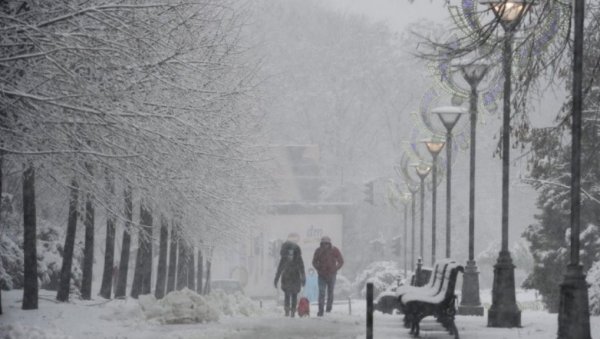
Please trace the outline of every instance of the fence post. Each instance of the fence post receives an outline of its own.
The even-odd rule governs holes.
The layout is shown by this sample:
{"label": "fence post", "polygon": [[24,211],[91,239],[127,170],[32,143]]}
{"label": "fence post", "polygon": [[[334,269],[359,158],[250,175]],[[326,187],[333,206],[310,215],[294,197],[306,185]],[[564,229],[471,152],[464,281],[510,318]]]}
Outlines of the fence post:
{"label": "fence post", "polygon": [[366,301],[367,303],[367,312],[366,327],[367,325],[366,334],[366,338],[368,339],[372,339],[373,337],[373,287],[374,287],[373,283],[367,283],[366,295],[367,299]]}
{"label": "fence post", "polygon": [[348,299],[349,315],[353,314],[352,313],[351,299],[349,295]]}

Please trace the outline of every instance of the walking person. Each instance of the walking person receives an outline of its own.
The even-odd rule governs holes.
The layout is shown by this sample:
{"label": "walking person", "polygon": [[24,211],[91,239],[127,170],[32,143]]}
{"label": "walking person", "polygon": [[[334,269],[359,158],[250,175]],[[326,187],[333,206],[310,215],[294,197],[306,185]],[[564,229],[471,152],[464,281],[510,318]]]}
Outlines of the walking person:
{"label": "walking person", "polygon": [[301,254],[301,250],[297,243],[299,239],[298,234],[292,233],[288,236],[288,240],[282,244],[280,252],[281,256],[274,281],[275,289],[281,277],[281,288],[284,293],[284,306],[285,316],[295,317],[297,302],[297,296],[300,291],[301,287],[305,285],[305,273],[303,260]]}
{"label": "walking person", "polygon": [[317,316],[323,316],[323,312],[325,304],[325,294],[327,294],[327,302],[325,310],[327,312],[331,312],[334,296],[334,290],[337,271],[342,267],[344,262],[341,253],[338,248],[332,245],[331,240],[328,236],[323,236],[320,241],[320,245],[315,251],[312,263],[318,274],[319,297],[318,298],[318,311]]}

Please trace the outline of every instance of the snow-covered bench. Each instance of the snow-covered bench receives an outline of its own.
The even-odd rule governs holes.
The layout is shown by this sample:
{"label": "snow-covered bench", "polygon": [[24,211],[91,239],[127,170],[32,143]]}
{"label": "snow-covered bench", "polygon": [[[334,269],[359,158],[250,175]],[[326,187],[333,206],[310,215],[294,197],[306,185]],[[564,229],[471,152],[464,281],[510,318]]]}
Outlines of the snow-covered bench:
{"label": "snow-covered bench", "polygon": [[395,308],[402,312],[403,310],[401,300],[402,296],[407,293],[412,291],[423,290],[421,291],[429,290],[431,294],[435,294],[439,289],[441,280],[443,276],[447,264],[454,261],[450,259],[444,259],[435,263],[433,270],[429,276],[429,280],[424,286],[405,285],[394,287],[379,294],[375,302],[375,308],[382,312],[391,314]]}
{"label": "snow-covered bench", "polygon": [[438,285],[439,287],[435,293],[430,289],[415,289],[404,294],[401,298],[401,302],[405,315],[404,320],[405,326],[411,328],[411,334],[418,336],[420,329],[420,321],[427,316],[433,316],[448,330],[450,334],[454,334],[455,339],[459,338],[458,331],[454,322],[454,318],[456,313],[456,296],[454,292],[458,273],[464,271],[463,267],[455,262],[448,262],[445,266],[444,272]]}

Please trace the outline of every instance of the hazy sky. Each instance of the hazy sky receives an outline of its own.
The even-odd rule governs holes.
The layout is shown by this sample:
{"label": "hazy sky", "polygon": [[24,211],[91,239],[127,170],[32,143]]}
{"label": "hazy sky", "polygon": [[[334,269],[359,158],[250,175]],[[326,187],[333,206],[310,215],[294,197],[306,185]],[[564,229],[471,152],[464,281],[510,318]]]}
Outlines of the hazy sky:
{"label": "hazy sky", "polygon": [[[412,4],[407,0],[326,0],[324,2],[333,8],[345,13],[362,15],[374,21],[384,22],[393,30],[400,32],[406,29],[412,23],[425,19],[440,23],[450,23],[450,15],[446,4],[447,0],[415,0]],[[530,99],[530,119],[534,127],[543,127],[555,124],[554,119],[565,97],[566,92],[561,88],[557,88],[555,94],[551,89],[545,92],[542,99],[534,98]],[[455,4],[456,0],[451,3]]]}
{"label": "hazy sky", "polygon": [[362,14],[376,21],[381,21],[385,22],[393,29],[397,31],[401,31],[405,29],[407,25],[421,19],[427,19],[440,22],[448,18],[449,14],[445,5],[446,1],[442,0],[416,0],[412,4],[407,0],[328,0],[324,2],[329,4],[333,7],[345,12],[355,14]]}

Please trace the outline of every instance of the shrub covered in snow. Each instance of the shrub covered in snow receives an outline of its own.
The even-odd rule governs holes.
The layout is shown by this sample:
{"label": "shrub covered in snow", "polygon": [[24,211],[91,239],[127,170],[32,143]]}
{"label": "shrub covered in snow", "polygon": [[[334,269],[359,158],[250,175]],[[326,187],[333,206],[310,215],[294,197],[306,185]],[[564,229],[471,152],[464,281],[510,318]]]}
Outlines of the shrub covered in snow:
{"label": "shrub covered in snow", "polygon": [[[62,246],[61,237],[55,226],[44,225],[44,227],[40,227],[37,244],[38,281],[41,289],[56,290],[58,286],[62,261]],[[0,237],[0,249],[2,264],[0,267],[0,279],[3,289],[18,289],[23,287],[23,251],[22,247],[23,243],[22,236],[20,235],[16,237],[10,236]],[[72,283],[77,289],[80,285],[82,274],[80,265],[81,257],[81,252],[74,254],[72,269]]]}
{"label": "shrub covered in snow", "polygon": [[1,262],[0,269],[0,286],[2,289],[9,290],[15,288],[21,288],[23,285],[23,253],[22,249],[12,237],[8,236],[0,236],[0,253],[3,253],[0,257]]}
{"label": "shrub covered in snow", "polygon": [[[0,269],[0,287],[4,289],[18,289],[23,287],[23,271],[24,267],[23,258],[23,229],[21,216],[17,213],[17,209],[13,208],[14,203],[11,195],[2,194],[2,223],[0,229],[0,258],[1,262]],[[63,255],[64,225],[54,225],[44,219],[38,218],[37,253],[38,265],[37,269],[39,286],[41,289],[56,290],[58,286]],[[72,285],[76,293],[80,285],[82,275],[81,266],[82,252],[75,249],[72,267]]]}
{"label": "shrub covered in snow", "polygon": [[351,297],[353,294],[353,288],[352,283],[349,279],[344,276],[340,274],[337,274],[336,279],[335,289],[334,293],[336,298],[341,299],[345,299]]}
{"label": "shrub covered in snow", "polygon": [[[60,273],[62,265],[63,251],[63,246],[64,237],[59,227],[45,223],[40,228],[38,236],[37,246],[38,268],[38,275],[41,289],[57,290],[60,278]],[[77,247],[73,254],[73,259],[71,271],[71,285],[76,293],[81,285],[82,273],[81,269],[82,251],[77,251]]]}
{"label": "shrub covered in snow", "polygon": [[600,315],[600,260],[591,267],[587,274],[587,281],[590,285],[588,292],[589,299],[590,315]]}
{"label": "shrub covered in snow", "polygon": [[397,263],[393,261],[380,261],[371,263],[365,270],[358,274],[354,282],[355,291],[358,291],[361,297],[365,297],[366,293],[366,283],[371,281],[374,285],[374,294],[377,295],[391,285],[397,283],[398,278],[404,279],[403,273],[399,268]]}

